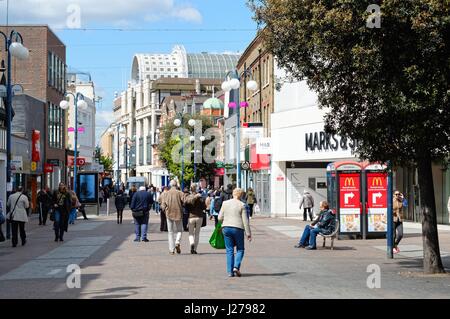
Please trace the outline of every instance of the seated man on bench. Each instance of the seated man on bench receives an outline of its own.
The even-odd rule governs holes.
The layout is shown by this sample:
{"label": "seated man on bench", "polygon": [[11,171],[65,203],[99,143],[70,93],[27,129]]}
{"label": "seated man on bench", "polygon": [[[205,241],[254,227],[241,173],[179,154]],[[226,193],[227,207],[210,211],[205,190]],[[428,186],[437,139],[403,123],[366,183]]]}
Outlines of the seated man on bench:
{"label": "seated man on bench", "polygon": [[306,226],[302,236],[299,243],[294,248],[305,248],[308,250],[316,250],[316,238],[319,233],[321,234],[328,235],[333,233],[335,229],[336,225],[336,220],[335,216],[331,210],[329,209],[329,205],[327,201],[321,201],[320,204],[320,212],[318,216],[311,225]]}

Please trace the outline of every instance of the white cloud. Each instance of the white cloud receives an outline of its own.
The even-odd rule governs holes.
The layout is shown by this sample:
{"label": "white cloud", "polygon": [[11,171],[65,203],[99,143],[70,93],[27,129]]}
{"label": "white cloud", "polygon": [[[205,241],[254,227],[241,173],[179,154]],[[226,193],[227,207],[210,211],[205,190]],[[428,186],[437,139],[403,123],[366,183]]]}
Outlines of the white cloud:
{"label": "white cloud", "polygon": [[10,2],[10,23],[42,23],[51,25],[53,27],[66,27],[76,21],[79,11],[80,28],[87,27],[93,22],[98,23],[106,23],[119,26],[131,25],[135,22],[142,22],[143,20],[152,21],[171,18],[197,23],[202,21],[202,14],[195,8],[188,5],[179,6],[175,0],[134,0],[130,1],[118,0],[18,0]]}

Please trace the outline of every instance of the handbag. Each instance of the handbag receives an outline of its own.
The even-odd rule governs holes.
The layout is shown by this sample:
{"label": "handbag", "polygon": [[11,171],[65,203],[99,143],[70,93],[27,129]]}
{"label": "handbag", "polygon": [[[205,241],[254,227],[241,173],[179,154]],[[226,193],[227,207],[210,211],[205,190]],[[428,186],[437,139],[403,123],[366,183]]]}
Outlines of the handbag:
{"label": "handbag", "polygon": [[223,234],[221,230],[222,226],[223,225],[219,222],[216,226],[214,231],[209,241],[210,244],[213,248],[218,249],[225,249],[225,242]]}
{"label": "handbag", "polygon": [[142,210],[134,210],[136,211],[132,211],[132,216],[135,218],[139,218],[144,217],[144,211]]}
{"label": "handbag", "polygon": [[50,221],[53,221],[54,223],[55,219],[55,210],[53,209],[51,209],[50,214]]}
{"label": "handbag", "polygon": [[201,227],[206,227],[207,225],[207,214],[205,213],[203,213],[203,219]]}

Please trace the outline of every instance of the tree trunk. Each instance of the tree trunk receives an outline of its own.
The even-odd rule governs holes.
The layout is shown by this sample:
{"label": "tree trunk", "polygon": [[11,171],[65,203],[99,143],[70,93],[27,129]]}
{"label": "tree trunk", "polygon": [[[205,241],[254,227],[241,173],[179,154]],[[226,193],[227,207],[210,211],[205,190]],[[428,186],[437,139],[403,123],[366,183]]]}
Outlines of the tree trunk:
{"label": "tree trunk", "polygon": [[423,268],[424,266],[424,273],[428,274],[445,273],[440,253],[437,224],[436,208],[434,190],[432,170],[432,163],[431,159],[426,158],[424,159],[420,159],[418,163],[418,182],[420,186],[421,209],[422,217],[422,233],[424,257]]}

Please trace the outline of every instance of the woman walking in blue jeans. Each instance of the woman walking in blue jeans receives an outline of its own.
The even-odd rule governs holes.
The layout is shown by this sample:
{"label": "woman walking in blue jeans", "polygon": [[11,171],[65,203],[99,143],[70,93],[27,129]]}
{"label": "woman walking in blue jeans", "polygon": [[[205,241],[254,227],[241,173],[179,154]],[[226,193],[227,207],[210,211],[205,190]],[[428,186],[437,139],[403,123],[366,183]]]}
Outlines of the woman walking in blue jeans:
{"label": "woman walking in blue jeans", "polygon": [[[240,268],[244,255],[245,248],[244,241],[244,237],[245,235],[250,242],[252,238],[246,207],[240,199],[243,193],[243,189],[237,188],[233,192],[233,198],[223,202],[218,219],[222,224],[223,229],[222,230],[225,242],[227,259],[227,272],[229,277],[241,276]],[[234,249],[236,246],[236,255]]]}

